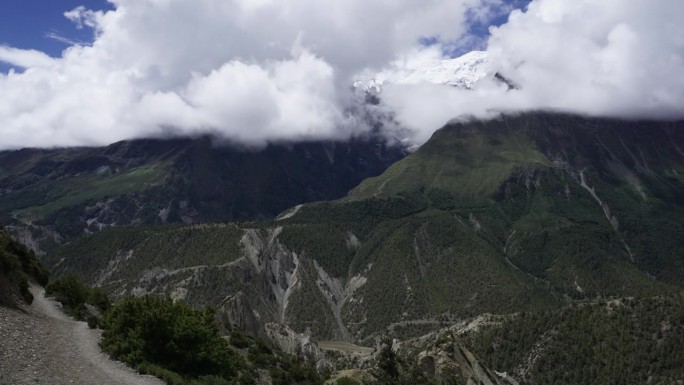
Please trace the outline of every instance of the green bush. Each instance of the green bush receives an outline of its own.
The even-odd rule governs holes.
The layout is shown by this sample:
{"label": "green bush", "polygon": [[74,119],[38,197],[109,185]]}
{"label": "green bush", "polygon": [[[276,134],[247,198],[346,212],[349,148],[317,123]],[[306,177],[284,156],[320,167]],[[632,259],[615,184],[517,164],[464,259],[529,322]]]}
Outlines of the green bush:
{"label": "green bush", "polygon": [[238,331],[232,331],[230,334],[230,344],[239,349],[244,349],[248,348],[256,343],[253,338],[245,334]]}
{"label": "green bush", "polygon": [[360,385],[360,383],[359,382],[355,380],[350,378],[350,377],[345,376],[338,379],[335,384],[338,385]]}
{"label": "green bush", "polygon": [[27,277],[23,274],[21,273],[17,275],[19,275],[18,282],[20,294],[27,304],[32,304],[34,297],[30,291],[29,290],[29,285]]}
{"label": "green bush", "polygon": [[[215,376],[200,376],[197,380],[193,380],[190,385],[231,385],[235,383],[225,379],[221,377]],[[245,384],[245,380],[241,379],[240,384]]]}
{"label": "green bush", "polygon": [[95,328],[100,324],[100,320],[86,308],[86,304],[94,306],[103,313],[107,311],[111,306],[111,302],[102,289],[98,288],[91,288],[82,283],[72,275],[68,275],[60,278],[46,286],[45,294],[53,297],[62,304],[64,312],[72,316],[78,320],[86,320],[91,328]]}
{"label": "green bush", "polygon": [[135,367],[153,365],[189,378],[212,375],[230,379],[238,376],[238,370],[243,363],[242,357],[230,349],[228,342],[221,336],[212,311],[197,311],[182,303],[155,296],[128,297],[114,305],[106,315],[103,325],[104,330],[101,347],[114,358],[119,359]]}
{"label": "green bush", "polygon": [[[273,349],[257,338],[235,331],[231,332],[230,338],[224,338],[220,333],[214,312],[209,309],[202,311],[194,309],[180,301],[175,301],[157,296],[148,295],[141,297],[127,297],[113,305],[106,313],[102,323],[103,333],[100,345],[105,352],[144,373],[156,376],[173,385],[201,385],[256,384],[257,368],[267,370],[270,374],[274,384],[323,384],[313,367]],[[234,349],[247,349],[246,358]]]}
{"label": "green bush", "polygon": [[159,366],[147,363],[140,363],[136,368],[139,373],[151,375],[161,379],[169,385],[189,385],[189,382],[187,381],[179,374]]}
{"label": "green bush", "polygon": [[15,297],[17,293],[23,298],[26,303],[31,304],[33,300],[33,296],[29,290],[29,280],[33,280],[41,285],[47,284],[49,276],[48,272],[36,257],[34,252],[23,245],[14,241],[4,229],[0,225],[0,281],[6,281],[9,285],[9,290],[0,294],[0,303],[9,306],[16,306]]}
{"label": "green bush", "polygon": [[85,305],[90,295],[90,289],[79,281],[74,276],[68,275],[70,276],[65,276],[51,283],[46,288],[44,293],[48,296],[54,296],[56,300],[62,304],[65,312],[79,320],[85,319]]}
{"label": "green bush", "polygon": [[87,303],[97,307],[100,311],[105,312],[111,307],[111,303],[107,295],[102,289],[98,288],[94,288],[90,290],[90,292],[87,301]]}
{"label": "green bush", "polygon": [[99,327],[99,319],[96,317],[91,315],[86,318],[86,321],[90,329],[95,329]]}

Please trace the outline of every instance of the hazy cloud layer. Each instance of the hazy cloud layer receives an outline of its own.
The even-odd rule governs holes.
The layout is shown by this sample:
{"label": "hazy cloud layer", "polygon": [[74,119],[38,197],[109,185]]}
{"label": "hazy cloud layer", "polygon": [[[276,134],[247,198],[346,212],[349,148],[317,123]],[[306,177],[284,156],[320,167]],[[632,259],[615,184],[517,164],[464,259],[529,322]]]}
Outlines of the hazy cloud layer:
{"label": "hazy cloud layer", "polygon": [[[468,39],[467,24],[474,17],[485,20],[507,9],[504,0],[328,0],[111,0],[117,9],[102,13],[79,7],[64,14],[80,28],[91,28],[96,37],[92,46],[72,45],[56,60],[36,51],[0,47],[0,60],[26,70],[0,75],[0,149],[33,146],[100,145],[127,138],[215,132],[229,139],[256,144],[269,140],[305,138],[343,138],[365,127],[348,112],[349,85],[356,75],[425,56],[434,57]],[[415,140],[422,141],[450,119],[465,114],[485,115],[502,109],[554,108],[594,114],[679,117],[684,105],[684,23],[684,4],[679,0],[572,0],[533,0],[527,12],[513,11],[509,23],[493,30],[488,49],[492,67],[522,86],[520,91],[508,91],[499,84],[484,81],[476,91],[461,91],[445,86],[423,84],[387,86],[383,93],[384,109],[393,111],[398,122],[415,130]],[[434,44],[427,48],[418,43],[428,38]]]}

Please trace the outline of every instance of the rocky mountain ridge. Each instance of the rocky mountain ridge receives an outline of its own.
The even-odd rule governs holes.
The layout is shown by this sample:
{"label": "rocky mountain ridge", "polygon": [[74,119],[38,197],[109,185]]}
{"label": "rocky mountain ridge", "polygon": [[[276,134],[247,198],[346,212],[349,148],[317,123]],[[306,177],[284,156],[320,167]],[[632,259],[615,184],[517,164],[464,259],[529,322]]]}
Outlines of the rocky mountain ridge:
{"label": "rocky mountain ridge", "polygon": [[262,149],[241,148],[231,144],[214,143],[210,137],[194,139],[142,140],[116,143],[103,148],[83,148],[44,150],[28,149],[0,153],[0,222],[8,226],[16,237],[37,250],[46,249],[85,233],[92,233],[109,227],[141,224],[188,223],[272,218],[285,209],[300,203],[339,198],[366,177],[379,174],[389,165],[404,156],[404,149],[390,145],[381,137],[356,138],[346,142],[313,142],[272,144]]}

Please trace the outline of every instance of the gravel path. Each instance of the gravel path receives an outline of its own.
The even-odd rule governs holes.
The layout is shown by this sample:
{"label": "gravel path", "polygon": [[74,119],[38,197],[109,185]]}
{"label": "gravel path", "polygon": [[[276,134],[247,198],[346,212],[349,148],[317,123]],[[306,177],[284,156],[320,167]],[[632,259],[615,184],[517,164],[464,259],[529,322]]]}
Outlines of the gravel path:
{"label": "gravel path", "polygon": [[43,288],[35,286],[31,288],[35,299],[31,307],[23,307],[23,311],[0,307],[0,385],[48,384],[53,385],[164,385],[162,381],[150,376],[141,376],[121,363],[110,359],[99,350],[98,343],[100,336],[99,332],[88,328],[86,323],[75,321],[63,314],[58,303],[45,298]]}

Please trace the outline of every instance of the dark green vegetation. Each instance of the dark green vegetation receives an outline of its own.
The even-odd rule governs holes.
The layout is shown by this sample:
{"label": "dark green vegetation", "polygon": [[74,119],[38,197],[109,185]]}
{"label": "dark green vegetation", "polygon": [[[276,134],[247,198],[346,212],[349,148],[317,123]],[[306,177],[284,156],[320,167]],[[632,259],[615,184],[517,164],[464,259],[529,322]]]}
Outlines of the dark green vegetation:
{"label": "dark green vegetation", "polygon": [[87,309],[86,304],[94,306],[98,313],[104,313],[111,307],[111,303],[107,295],[99,288],[92,288],[88,287],[71,275],[67,275],[59,278],[46,286],[45,291],[46,296],[52,296],[62,304],[64,312],[78,320],[87,320],[90,327],[95,327],[99,325],[100,319],[99,314],[93,314]]}
{"label": "dark green vegetation", "polygon": [[490,368],[499,371],[506,371],[526,384],[622,384],[671,384],[684,378],[684,295],[673,295],[668,297],[632,298],[576,303],[554,311],[522,313],[512,316],[493,326],[486,326],[479,333],[471,333],[467,339],[474,350]]}
{"label": "dark green vegetation", "polygon": [[335,385],[359,385],[361,384],[357,381],[348,377],[345,376],[340,378],[335,382]]}
{"label": "dark green vegetation", "polygon": [[[60,249],[54,254],[48,257],[47,262],[58,262],[63,259],[70,260],[73,255],[81,255],[82,263],[77,271],[70,270],[68,265],[54,267],[53,272],[58,275],[71,272],[75,273],[79,279],[89,283],[95,283],[102,267],[111,264],[112,269],[121,264],[126,264],[126,269],[118,269],[110,274],[109,279],[128,280],[138,276],[141,271],[151,266],[168,269],[180,269],[206,265],[221,265],[236,260],[240,252],[239,242],[242,232],[236,225],[228,225],[197,225],[180,227],[176,225],[129,227],[114,228],[83,237]],[[121,251],[116,260],[112,260],[112,250]],[[144,260],[129,258],[133,255],[145,255]]]}
{"label": "dark green vegetation", "polygon": [[192,309],[182,302],[170,300],[155,296],[127,297],[117,303],[106,314],[101,348],[115,358],[121,360],[142,372],[156,375],[173,385],[254,384],[258,378],[257,368],[267,370],[274,384],[321,384],[320,379],[314,369],[294,359],[276,352],[259,340],[234,331],[228,340],[222,337],[213,311],[208,309],[203,311]]}
{"label": "dark green vegetation", "polygon": [[681,292],[684,282],[684,127],[683,123],[631,122],[539,113],[505,117],[487,122],[464,122],[445,127],[415,153],[398,162],[379,177],[366,180],[344,200],[304,205],[293,217],[277,222],[109,230],[81,239],[49,256],[47,262],[61,273],[71,272],[116,294],[156,292],[179,296],[195,306],[216,305],[225,322],[256,330],[259,322],[285,322],[297,331],[311,330],[315,336],[362,341],[389,326],[469,317],[488,312],[500,314],[556,309],[572,301],[600,297],[651,296]]}
{"label": "dark green vegetation", "polygon": [[[510,117],[484,122],[469,122],[453,125],[437,132],[419,151],[394,165],[379,177],[366,180],[352,193],[353,200],[371,196],[399,196],[416,191],[430,206],[459,215],[478,228],[479,235],[498,248],[506,250],[505,255],[516,266],[538,278],[550,280],[568,292],[578,284],[589,296],[635,284],[648,286],[632,267],[637,267],[663,281],[679,285],[684,284],[684,242],[681,236],[684,231],[684,161],[684,128],[681,123],[632,122],[539,113]],[[600,272],[603,282],[592,282],[590,278]],[[626,277],[630,283],[618,282],[616,276]]]}
{"label": "dark green vegetation", "polygon": [[[530,277],[510,267],[492,246],[472,231],[467,219],[438,210],[426,210],[426,206],[418,215],[405,215],[417,206],[416,202],[405,198],[379,198],[368,201],[348,203],[343,217],[336,227],[339,231],[358,235],[360,246],[353,249],[346,265],[352,275],[363,274],[369,280],[356,294],[363,299],[363,303],[351,302],[346,306],[345,321],[353,325],[350,329],[360,335],[380,331],[393,322],[429,318],[442,314],[452,314],[462,318],[486,312],[510,312],[520,308],[531,309],[553,306],[557,300]],[[339,261],[333,253],[314,253],[283,237],[282,242],[297,252],[314,257],[326,271],[341,271],[333,262]],[[303,234],[314,234],[326,228],[322,224],[308,222],[307,216],[315,210],[303,210],[297,219],[303,223],[289,225]],[[356,205],[361,205],[359,212],[374,212],[379,213],[348,223],[345,216],[354,211]],[[338,253],[350,251],[344,242],[335,242],[326,247],[339,249]],[[331,216],[326,220],[334,223],[337,218]]]}
{"label": "dark green vegetation", "polygon": [[198,139],[140,140],[116,143],[104,148],[83,148],[52,150],[27,149],[0,153],[0,223],[22,226],[31,223],[36,234],[40,229],[55,230],[40,245],[47,250],[52,246],[50,241],[78,237],[86,229],[94,233],[104,227],[137,224],[204,222],[264,218],[271,218],[287,208],[305,202],[340,198],[366,177],[377,175],[404,155],[401,149],[386,146],[383,138],[360,138],[345,142],[316,142],[270,145],[257,151],[224,144],[214,144],[208,137]]}
{"label": "dark green vegetation", "polygon": [[[428,143],[375,178],[367,179],[342,201],[310,203],[282,221],[187,226],[173,225],[110,229],[76,240],[47,256],[46,261],[58,274],[71,273],[116,295],[158,293],[185,299],[193,306],[214,305],[223,326],[263,335],[266,322],[282,322],[298,332],[310,331],[315,338],[369,342],[389,327],[396,335],[409,336],[436,329],[449,320],[469,318],[485,313],[503,314],[500,326],[484,326],[482,333],[469,335],[468,342],[489,368],[508,372],[526,383],[648,383],[667,383],[681,378],[682,296],[684,273],[684,123],[618,121],[539,113],[505,117],[491,121],[457,123],[438,131]],[[394,356],[395,365],[381,357],[378,378],[384,383],[399,383],[404,376],[417,376],[416,364]],[[243,356],[256,367],[272,363],[265,346],[237,333],[231,339],[232,348],[265,353],[262,358]],[[464,368],[472,359],[453,341],[443,344]],[[200,378],[154,361],[134,363],[189,376]],[[241,371],[206,375],[241,376]],[[298,370],[278,364],[285,374]],[[607,304],[599,298],[620,298]]]}
{"label": "dark green vegetation", "polygon": [[41,285],[46,285],[49,278],[49,274],[40,261],[36,258],[35,253],[19,243],[14,241],[1,226],[0,229],[0,306],[8,306],[13,307],[17,305],[17,300],[20,298],[29,304],[33,301],[33,296],[29,290],[29,279]]}
{"label": "dark green vegetation", "polygon": [[392,338],[383,337],[380,350],[376,358],[375,367],[372,371],[375,379],[372,383],[374,385],[425,385],[436,384],[436,382],[429,378],[423,370],[419,367],[415,361],[415,357],[400,356],[392,349]]}

